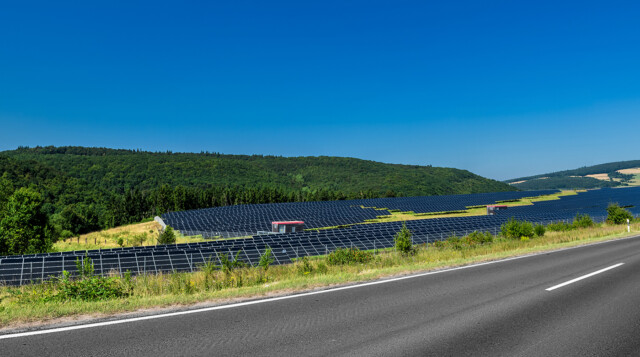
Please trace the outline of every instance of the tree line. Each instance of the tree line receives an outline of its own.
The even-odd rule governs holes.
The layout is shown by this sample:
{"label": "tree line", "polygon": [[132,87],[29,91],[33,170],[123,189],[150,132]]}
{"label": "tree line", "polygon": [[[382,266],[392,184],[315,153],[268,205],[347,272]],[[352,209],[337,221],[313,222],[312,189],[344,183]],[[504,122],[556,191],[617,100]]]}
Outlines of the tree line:
{"label": "tree line", "polygon": [[456,194],[505,191],[515,189],[503,183],[478,176],[464,170],[426,166],[387,164],[351,158],[329,157],[307,157],[285,158],[276,156],[248,155],[227,155],[216,153],[181,153],[77,147],[21,147],[16,150],[0,152],[0,255],[30,253],[45,251],[58,239],[141,221],[166,212],[241,204],[277,203],[405,196]]}

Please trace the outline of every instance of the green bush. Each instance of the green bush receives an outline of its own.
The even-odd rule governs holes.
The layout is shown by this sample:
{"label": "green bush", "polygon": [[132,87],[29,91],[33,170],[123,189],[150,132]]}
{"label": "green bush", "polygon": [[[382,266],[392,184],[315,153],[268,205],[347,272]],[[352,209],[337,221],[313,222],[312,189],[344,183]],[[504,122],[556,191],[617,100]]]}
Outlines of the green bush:
{"label": "green bush", "polygon": [[563,232],[572,230],[574,227],[573,225],[563,221],[562,221],[551,223],[546,226],[546,230],[557,232]]}
{"label": "green bush", "polygon": [[546,232],[546,230],[544,226],[540,224],[536,224],[534,227],[534,234],[538,237],[543,237]]}
{"label": "green bush", "polygon": [[146,233],[142,233],[140,234],[134,235],[131,240],[131,245],[135,247],[136,246],[142,246],[146,240],[147,239],[147,235]]}
{"label": "green bush", "polygon": [[446,241],[436,240],[438,241],[436,241],[430,244],[435,248],[442,249],[443,249],[447,247],[448,246]]}
{"label": "green bush", "polygon": [[328,271],[329,270],[327,266],[324,262],[321,261],[317,263],[317,267],[316,268],[318,273],[322,274],[326,274]]}
{"label": "green bush", "polygon": [[266,248],[264,254],[261,255],[258,265],[260,267],[266,272],[271,264],[275,261],[273,257],[271,248],[267,247],[269,248]]}
{"label": "green bush", "polygon": [[447,238],[445,242],[445,246],[455,250],[461,250],[463,246],[463,245],[459,237],[455,236],[450,236],[452,237]]}
{"label": "green bush", "polygon": [[73,237],[73,233],[71,231],[67,230],[62,230],[60,233],[59,238],[63,240],[65,240],[69,238]]}
{"label": "green bush", "polygon": [[519,221],[513,218],[512,218],[501,226],[501,233],[504,237],[512,239],[520,239],[523,237],[528,237],[530,238],[534,236],[534,231],[532,223],[527,221]]}
{"label": "green bush", "polygon": [[480,245],[490,243],[492,243],[494,238],[490,232],[483,232],[473,231],[473,232],[462,238],[462,242],[470,246],[476,245]]}
{"label": "green bush", "polygon": [[607,210],[608,214],[607,221],[608,223],[617,224],[621,224],[626,223],[627,219],[632,220],[633,218],[632,214],[628,211],[620,206],[616,203],[613,203],[608,206]]}
{"label": "green bush", "polygon": [[493,242],[494,237],[491,233],[487,232],[481,232],[475,231],[463,237],[451,236],[443,241],[436,241],[431,244],[432,247],[440,249],[449,248],[456,250],[460,250],[464,248],[472,247],[485,244],[489,244]]}
{"label": "green bush", "polygon": [[71,279],[69,273],[64,270],[62,278],[58,280],[56,289],[58,293],[52,296],[52,300],[56,301],[77,300],[91,301],[111,299],[128,296],[132,293],[127,287],[128,284],[124,283],[117,277],[109,277],[95,276],[87,277],[77,280]]}
{"label": "green bush", "polygon": [[396,250],[400,252],[403,255],[409,255],[414,253],[415,249],[412,243],[412,234],[404,222],[401,231],[397,232],[394,238],[395,246]]}
{"label": "green bush", "polygon": [[122,278],[116,276],[112,277],[94,276],[94,264],[90,258],[86,257],[85,258],[76,260],[76,266],[78,273],[78,277],[74,279],[68,271],[64,271],[61,277],[49,281],[42,284],[34,285],[32,289],[21,293],[17,289],[15,292],[20,301],[26,303],[46,302],[55,301],[62,302],[72,300],[94,301],[125,297],[130,296],[133,291],[133,283],[129,272]]}
{"label": "green bush", "polygon": [[225,253],[219,252],[218,257],[220,261],[222,271],[226,273],[226,274],[230,274],[232,270],[246,266],[242,261],[239,260],[239,256],[241,252],[239,249],[233,259],[229,259],[229,256]]}
{"label": "green bush", "polygon": [[176,242],[175,232],[174,231],[170,226],[166,226],[165,230],[160,234],[158,240],[158,244],[172,244]]}
{"label": "green bush", "polygon": [[593,227],[595,224],[591,217],[589,215],[585,214],[582,215],[578,213],[575,218],[573,222],[573,226],[576,228],[584,228]]}
{"label": "green bush", "polygon": [[346,265],[356,263],[367,263],[373,259],[373,253],[365,251],[362,251],[357,248],[339,248],[329,254],[326,259],[327,264],[332,265]]}
{"label": "green bush", "polygon": [[308,257],[304,256],[300,261],[300,262],[297,266],[298,273],[305,275],[309,274],[313,271],[313,267]]}

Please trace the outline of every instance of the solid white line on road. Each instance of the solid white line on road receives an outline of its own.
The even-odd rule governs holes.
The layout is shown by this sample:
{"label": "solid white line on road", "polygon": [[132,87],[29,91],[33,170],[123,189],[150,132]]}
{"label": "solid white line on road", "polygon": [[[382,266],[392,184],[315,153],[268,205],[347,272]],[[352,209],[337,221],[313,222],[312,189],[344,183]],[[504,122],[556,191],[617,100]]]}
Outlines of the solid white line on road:
{"label": "solid white line on road", "polygon": [[554,286],[546,289],[546,291],[551,291],[556,289],[573,283],[590,277],[601,273],[618,267],[624,264],[625,263],[621,263],[614,265],[585,275]]}

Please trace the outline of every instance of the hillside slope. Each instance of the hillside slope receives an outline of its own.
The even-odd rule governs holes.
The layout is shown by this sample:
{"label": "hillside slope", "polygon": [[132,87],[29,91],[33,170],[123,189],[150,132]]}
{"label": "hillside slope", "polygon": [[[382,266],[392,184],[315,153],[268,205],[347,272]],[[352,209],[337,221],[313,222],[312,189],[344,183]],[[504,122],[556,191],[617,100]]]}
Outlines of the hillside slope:
{"label": "hillside slope", "polygon": [[640,184],[640,160],[631,160],[601,164],[592,166],[525,177],[517,178],[505,181],[515,187],[525,190],[550,189],[577,189],[582,188],[586,189],[608,187],[613,187],[635,185]]}
{"label": "hillside slope", "polygon": [[103,188],[112,191],[120,191],[130,188],[144,190],[155,189],[162,185],[195,187],[238,186],[247,187],[270,186],[285,190],[301,190],[305,191],[322,190],[339,191],[346,194],[371,191],[376,197],[390,193],[407,196],[455,194],[506,191],[515,190],[504,183],[484,178],[465,170],[437,167],[388,164],[352,158],[334,157],[290,157],[227,155],[213,153],[158,153],[98,148],[70,147],[36,147],[1,152],[0,155],[20,160],[33,160],[87,182],[91,186]]}
{"label": "hillside slope", "polygon": [[157,153],[99,148],[71,147],[36,147],[0,152],[0,219],[2,219],[2,203],[20,187],[29,187],[45,196],[44,209],[57,236],[70,236],[140,221],[166,212],[247,203],[269,203],[397,196],[435,195],[511,191],[516,189],[504,183],[484,178],[464,170],[432,167],[388,164],[350,158],[330,157],[285,157],[227,155],[204,153]]}

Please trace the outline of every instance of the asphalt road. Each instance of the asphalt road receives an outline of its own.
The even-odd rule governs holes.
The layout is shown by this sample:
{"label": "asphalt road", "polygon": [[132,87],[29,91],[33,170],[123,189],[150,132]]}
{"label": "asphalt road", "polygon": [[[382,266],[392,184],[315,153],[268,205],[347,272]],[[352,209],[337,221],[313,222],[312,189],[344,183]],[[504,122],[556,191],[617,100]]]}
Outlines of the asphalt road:
{"label": "asphalt road", "polygon": [[[265,356],[322,355],[387,356],[391,355],[444,356],[640,356],[640,238],[634,238],[398,280],[210,311],[30,336],[0,339],[0,356],[227,356],[256,355]],[[547,289],[606,268],[610,269],[553,290]]]}

